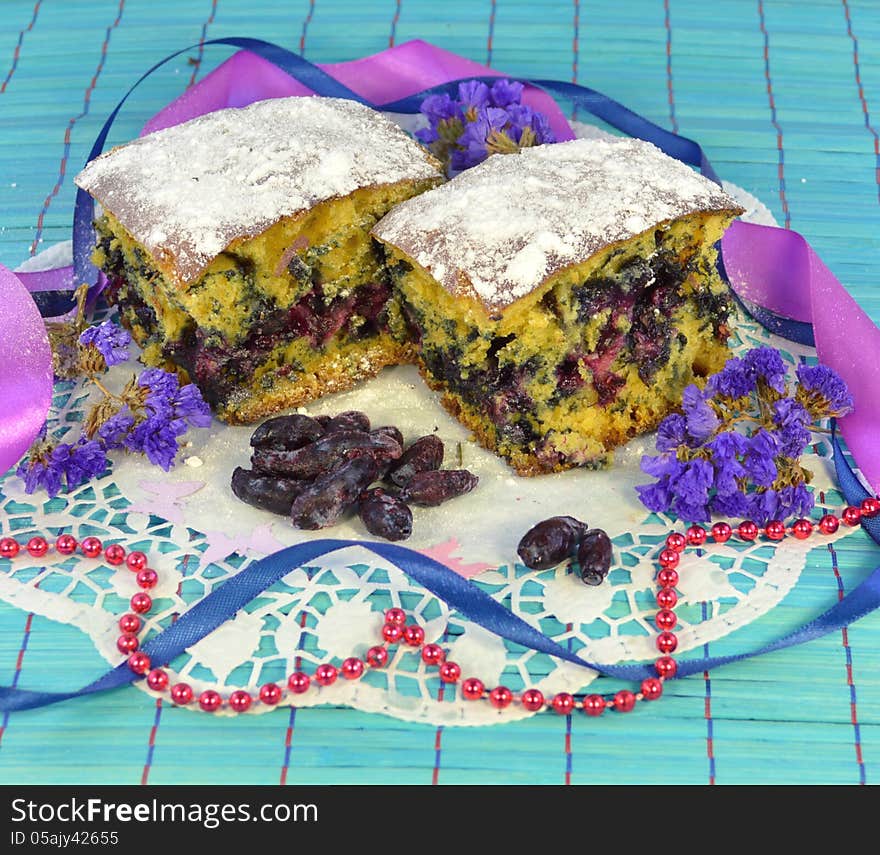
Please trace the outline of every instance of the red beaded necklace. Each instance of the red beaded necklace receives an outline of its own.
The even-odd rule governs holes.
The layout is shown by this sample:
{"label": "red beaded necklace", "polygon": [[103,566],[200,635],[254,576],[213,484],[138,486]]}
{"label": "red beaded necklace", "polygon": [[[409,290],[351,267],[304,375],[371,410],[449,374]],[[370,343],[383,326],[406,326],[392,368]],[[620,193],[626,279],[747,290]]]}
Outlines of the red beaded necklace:
{"label": "red beaded necklace", "polygon": [[[550,710],[562,715],[581,710],[589,716],[599,716],[607,709],[623,713],[632,711],[639,701],[654,701],[662,695],[664,681],[675,676],[678,666],[672,655],[679,645],[675,629],[679,560],[687,546],[703,546],[710,536],[715,543],[725,543],[735,535],[744,542],[754,542],[761,534],[771,541],[779,541],[789,534],[799,539],[809,538],[817,527],[822,534],[834,534],[842,523],[853,528],[864,518],[873,518],[880,514],[880,499],[867,498],[858,506],[846,506],[839,516],[827,513],[816,523],[802,518],[787,526],[780,520],[771,520],[762,528],[752,521],[743,521],[734,528],[726,522],[717,522],[709,529],[693,524],[684,533],[670,532],[657,558],[658,565],[656,602],[659,608],[654,619],[658,632],[655,645],[661,656],[653,663],[657,676],[643,679],[637,692],[622,689],[611,696],[590,693],[581,697],[562,691],[547,699],[541,691],[532,687],[517,693],[502,685],[490,689],[477,677],[462,678],[461,666],[447,658],[447,652],[437,643],[426,643],[423,627],[407,623],[407,615],[400,607],[386,610],[381,632],[383,643],[369,647],[363,660],[354,656],[344,659],[339,667],[330,663],[318,664],[311,675],[299,669],[291,674],[285,683],[291,696],[334,684],[340,676],[346,680],[358,680],[368,668],[379,669],[387,664],[390,646],[402,643],[419,651],[423,663],[437,668],[439,679],[445,684],[459,684],[463,700],[488,702],[499,711],[517,703],[531,712]],[[154,668],[148,656],[138,649],[143,616],[150,612],[153,602],[147,591],[155,587],[159,578],[142,551],[127,552],[119,543],[104,545],[97,537],[86,537],[80,543],[70,534],[62,534],[54,541],[55,552],[69,557],[79,549],[87,558],[103,557],[112,566],[126,565],[135,575],[140,590],[130,598],[130,611],[119,618],[118,650],[128,656],[128,665],[135,675],[144,676],[149,688],[159,694],[167,691],[174,704],[185,707],[195,700],[195,692],[187,682],[171,683],[169,675],[163,668]],[[211,688],[198,694],[199,709],[213,713],[223,707],[237,713],[247,712],[256,702],[273,708],[283,700],[286,691],[272,681],[261,686],[256,698],[246,690],[233,690],[226,698]],[[24,547],[33,558],[45,557],[51,547],[46,539],[35,535]],[[14,559],[23,546],[12,537],[0,537],[0,558]]]}

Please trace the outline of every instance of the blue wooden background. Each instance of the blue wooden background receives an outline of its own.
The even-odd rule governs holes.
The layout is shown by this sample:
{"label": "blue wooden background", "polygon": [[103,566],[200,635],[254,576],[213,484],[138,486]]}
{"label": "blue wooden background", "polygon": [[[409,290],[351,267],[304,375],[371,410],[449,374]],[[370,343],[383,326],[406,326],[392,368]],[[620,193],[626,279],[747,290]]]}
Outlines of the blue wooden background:
{"label": "blue wooden background", "polygon": [[[207,38],[237,35],[270,39],[320,62],[351,60],[416,37],[512,74],[573,80],[596,88],[670,129],[700,141],[719,173],[762,199],[781,223],[802,233],[875,321],[880,321],[880,136],[880,4],[874,0],[630,0],[626,3],[423,0],[0,0],[0,262],[12,268],[36,251],[69,238],[75,175],[107,113],[143,71],[168,53]],[[482,728],[437,728],[336,708],[288,710],[230,720],[179,711],[129,689],[42,710],[0,717],[0,783],[217,783],[612,784],[874,783],[880,776],[880,615],[871,614],[844,631],[801,646],[672,683],[661,701],[627,716],[540,716],[520,723]],[[0,684],[62,689],[84,684],[105,666],[81,633],[0,604]],[[832,548],[816,548],[795,591],[761,623],[766,636],[780,635],[827,607],[876,567],[880,551],[860,533]],[[123,110],[110,142],[134,137],[146,119],[230,53],[226,48],[194,49],[153,76]],[[753,636],[746,629],[701,651],[718,655],[752,647]]]}

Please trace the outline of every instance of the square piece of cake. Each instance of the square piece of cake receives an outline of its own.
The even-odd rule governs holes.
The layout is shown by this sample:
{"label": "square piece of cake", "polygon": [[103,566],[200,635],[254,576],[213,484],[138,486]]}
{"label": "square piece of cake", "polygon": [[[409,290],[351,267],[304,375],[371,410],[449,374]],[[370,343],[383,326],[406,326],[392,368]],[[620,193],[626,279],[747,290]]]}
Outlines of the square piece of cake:
{"label": "square piece of cake", "polygon": [[442,404],[475,434],[482,445],[504,457],[521,476],[606,464],[613,448],[652,428],[680,402],[682,391],[695,377],[717,371],[727,359],[731,294],[716,270],[716,243],[741,207],[715,184],[643,140],[581,140],[524,149],[518,153],[493,156],[433,190],[397,205],[372,231],[385,248],[400,311],[398,337],[413,342],[424,378],[441,393]]}
{"label": "square piece of cake", "polygon": [[97,157],[74,180],[101,204],[94,261],[108,276],[108,299],[119,306],[121,319],[142,347],[145,363],[182,369],[221,418],[241,424],[341,389],[407,358],[407,344],[388,335],[390,287],[369,230],[392,206],[443,181],[441,166],[432,155],[384,115],[351,100],[315,97],[287,97],[220,110],[140,138]]}

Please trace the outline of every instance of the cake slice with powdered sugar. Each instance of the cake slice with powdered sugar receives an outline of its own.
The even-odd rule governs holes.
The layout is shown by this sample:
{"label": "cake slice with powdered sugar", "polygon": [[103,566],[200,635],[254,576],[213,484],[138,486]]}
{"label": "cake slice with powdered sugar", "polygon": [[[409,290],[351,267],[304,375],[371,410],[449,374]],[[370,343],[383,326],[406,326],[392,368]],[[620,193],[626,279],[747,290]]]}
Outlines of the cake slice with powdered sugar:
{"label": "cake slice with powdered sugar", "polygon": [[405,345],[388,335],[389,287],[368,230],[395,204],[444,180],[439,163],[403,130],[381,114],[352,100],[291,96],[217,111],[119,146],[90,162],[74,180],[101,204],[95,262],[109,277],[108,294],[152,365],[176,364],[197,384],[218,415],[231,422],[246,422],[344,388],[407,356]]}
{"label": "cake slice with powdered sugar", "polygon": [[433,190],[399,204],[371,232],[384,245],[404,328],[398,335],[414,342],[424,377],[442,393],[443,405],[524,476],[607,462],[613,448],[655,426],[680,401],[683,388],[696,377],[719,369],[728,356],[730,293],[717,273],[715,244],[741,207],[715,184],[645,141],[623,140],[582,140],[524,149],[520,153],[493,157]]}

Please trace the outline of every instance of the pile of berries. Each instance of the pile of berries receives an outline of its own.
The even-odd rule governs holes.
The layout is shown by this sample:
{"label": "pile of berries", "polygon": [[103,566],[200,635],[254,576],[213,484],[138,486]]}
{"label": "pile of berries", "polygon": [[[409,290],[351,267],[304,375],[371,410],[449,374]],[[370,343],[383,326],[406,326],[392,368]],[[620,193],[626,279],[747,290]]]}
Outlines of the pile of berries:
{"label": "pile of berries", "polygon": [[289,517],[296,528],[315,531],[337,524],[349,511],[356,511],[370,534],[392,541],[406,540],[412,532],[412,505],[436,506],[473,490],[478,482],[477,476],[465,469],[443,469],[444,443],[435,434],[423,436],[406,445],[399,429],[393,425],[372,428],[368,415],[352,410],[333,416],[284,415],[271,418],[257,427],[250,440],[252,469],[236,467],[231,480],[232,491],[242,502]]}
{"label": "pile of berries", "polygon": [[539,522],[528,531],[519,542],[517,552],[525,567],[536,570],[550,569],[569,559],[585,584],[593,586],[601,584],[609,573],[612,559],[612,543],[603,529],[593,528],[571,516],[555,516]]}

